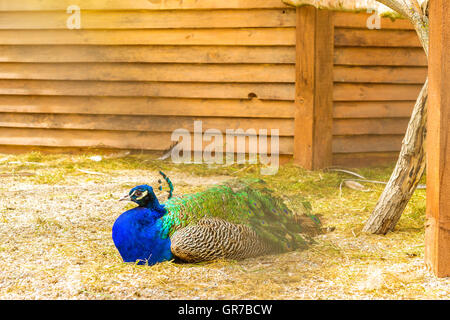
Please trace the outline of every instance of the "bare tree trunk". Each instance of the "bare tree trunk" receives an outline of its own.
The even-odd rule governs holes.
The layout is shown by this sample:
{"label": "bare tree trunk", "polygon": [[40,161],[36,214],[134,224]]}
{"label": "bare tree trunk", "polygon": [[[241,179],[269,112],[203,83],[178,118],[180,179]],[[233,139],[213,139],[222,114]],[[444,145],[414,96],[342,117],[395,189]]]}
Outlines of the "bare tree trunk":
{"label": "bare tree trunk", "polygon": [[428,79],[423,88],[415,105],[402,146],[398,161],[389,181],[380,197],[376,206],[364,227],[363,232],[383,234],[393,230],[401,216],[405,208],[416,188],[422,176],[425,169],[425,148],[427,108],[426,104],[428,96]]}
{"label": "bare tree trunk", "polygon": [[[428,78],[417,100],[412,114],[402,146],[398,161],[389,181],[364,227],[363,232],[382,234],[393,231],[404,210],[416,188],[423,174],[426,164],[425,149],[427,108],[426,104],[428,96]],[[428,2],[421,8],[416,0],[411,1],[412,7],[408,8],[407,4],[394,0],[377,0],[407,17],[413,23],[426,54],[428,57],[429,37],[428,21],[427,12]]]}
{"label": "bare tree trunk", "polygon": [[[364,232],[383,234],[393,230],[417,186],[422,176],[425,169],[425,154],[426,122],[427,109],[426,105],[428,94],[428,79],[422,90],[414,108],[402,146],[398,161],[391,177],[374,210],[363,228]],[[422,7],[417,0],[376,0],[379,2],[391,8],[408,19],[413,25],[423,46],[426,55],[428,56],[429,40],[428,13],[428,0],[424,1]],[[338,3],[337,1],[321,0],[282,0],[285,2],[295,6],[312,5],[318,8],[334,8],[333,3]]]}

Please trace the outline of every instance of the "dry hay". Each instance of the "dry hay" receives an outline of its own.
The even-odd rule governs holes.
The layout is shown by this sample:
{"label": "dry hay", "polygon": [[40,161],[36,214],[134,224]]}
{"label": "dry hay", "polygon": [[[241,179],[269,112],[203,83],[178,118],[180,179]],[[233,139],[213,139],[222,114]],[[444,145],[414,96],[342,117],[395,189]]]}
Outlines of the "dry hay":
{"label": "dry hay", "polygon": [[[119,214],[130,206],[117,201],[121,195],[137,183],[156,182],[158,169],[162,168],[170,175],[179,194],[200,190],[214,183],[238,176],[257,176],[259,171],[255,166],[208,167],[204,166],[179,166],[138,157],[91,161],[88,156],[77,156],[28,154],[14,157],[0,156],[0,173],[23,172],[34,172],[36,176],[19,176],[1,177],[0,200],[0,299],[425,299],[447,299],[450,292],[450,280],[436,278],[426,271],[423,261],[423,233],[425,193],[422,189],[416,192],[396,231],[386,236],[362,235],[360,231],[382,190],[382,186],[370,186],[370,193],[345,188],[339,193],[339,184],[347,175],[340,173],[308,172],[289,165],[281,168],[278,175],[265,178],[271,186],[291,197],[301,193],[313,203],[314,212],[321,215],[325,227],[335,227],[334,231],[318,236],[315,243],[307,250],[240,261],[217,261],[201,264],[178,264],[167,262],[148,267],[122,263],[111,239],[111,226]],[[380,181],[388,178],[391,168],[374,168],[357,171],[368,178]],[[76,169],[102,173],[102,175],[86,174]]]}

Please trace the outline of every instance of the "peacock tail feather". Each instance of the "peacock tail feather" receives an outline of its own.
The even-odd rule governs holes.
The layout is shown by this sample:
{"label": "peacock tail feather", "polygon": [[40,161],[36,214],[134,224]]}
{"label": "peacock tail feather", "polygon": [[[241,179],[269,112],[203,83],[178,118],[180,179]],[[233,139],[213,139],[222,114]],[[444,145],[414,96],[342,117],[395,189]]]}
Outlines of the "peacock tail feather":
{"label": "peacock tail feather", "polygon": [[[212,187],[204,191],[181,197],[172,198],[164,203],[167,212],[162,219],[162,236],[167,237],[172,237],[174,233],[182,229],[187,232],[197,225],[203,229],[214,226],[216,234],[223,229],[226,237],[232,228],[228,225],[241,225],[240,234],[248,235],[248,241],[257,236],[264,243],[252,249],[257,254],[272,251],[280,252],[292,250],[302,247],[306,244],[302,234],[306,232],[308,228],[319,228],[320,222],[311,212],[311,204],[305,200],[302,205],[295,213],[287,207],[283,200],[271,191],[263,180],[255,179],[253,180],[237,180]],[[214,239],[209,239],[208,243],[214,243]],[[226,221],[221,224],[217,221]]]}

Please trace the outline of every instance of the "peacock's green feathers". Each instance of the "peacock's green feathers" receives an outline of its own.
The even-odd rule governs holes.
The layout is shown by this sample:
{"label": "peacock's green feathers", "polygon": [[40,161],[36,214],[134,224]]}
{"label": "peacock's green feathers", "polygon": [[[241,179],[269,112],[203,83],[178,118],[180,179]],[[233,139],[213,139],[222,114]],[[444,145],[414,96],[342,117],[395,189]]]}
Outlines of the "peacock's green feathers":
{"label": "peacock's green feathers", "polygon": [[241,224],[249,227],[255,231],[257,235],[270,245],[274,251],[283,251],[292,250],[304,246],[305,241],[301,235],[315,223],[320,224],[319,220],[311,212],[311,206],[308,201],[303,202],[303,206],[294,213],[286,206],[284,202],[269,189],[263,180],[238,180],[213,187],[198,193],[168,200],[164,205],[168,212],[162,219],[162,235],[171,237],[176,231],[187,226],[195,225],[203,218],[219,218],[235,224]]}

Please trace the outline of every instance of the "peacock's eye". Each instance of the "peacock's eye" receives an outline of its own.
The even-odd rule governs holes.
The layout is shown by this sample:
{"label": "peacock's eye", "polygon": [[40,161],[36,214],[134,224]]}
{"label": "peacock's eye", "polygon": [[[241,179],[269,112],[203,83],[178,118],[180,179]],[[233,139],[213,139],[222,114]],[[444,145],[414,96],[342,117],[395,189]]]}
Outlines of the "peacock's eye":
{"label": "peacock's eye", "polygon": [[142,191],[138,190],[137,189],[134,193],[134,195],[138,197],[142,195]]}

